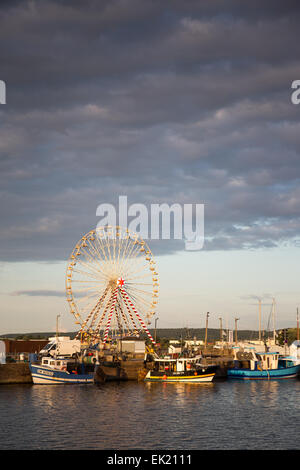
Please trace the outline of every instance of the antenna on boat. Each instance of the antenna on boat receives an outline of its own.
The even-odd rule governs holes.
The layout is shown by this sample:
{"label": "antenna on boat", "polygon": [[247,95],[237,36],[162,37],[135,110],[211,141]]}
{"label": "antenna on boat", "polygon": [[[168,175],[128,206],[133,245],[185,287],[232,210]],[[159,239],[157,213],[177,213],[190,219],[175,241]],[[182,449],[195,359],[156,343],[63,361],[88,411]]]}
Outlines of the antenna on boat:
{"label": "antenna on boat", "polygon": [[299,319],[298,306],[297,309],[297,341],[299,341]]}

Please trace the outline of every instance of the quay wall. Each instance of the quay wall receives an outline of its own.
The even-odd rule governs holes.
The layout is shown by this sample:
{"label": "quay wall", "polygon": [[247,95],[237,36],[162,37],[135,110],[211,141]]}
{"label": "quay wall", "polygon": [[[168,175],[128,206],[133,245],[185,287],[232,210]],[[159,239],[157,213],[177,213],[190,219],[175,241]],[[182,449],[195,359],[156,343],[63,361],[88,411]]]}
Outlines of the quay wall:
{"label": "quay wall", "polygon": [[201,363],[205,365],[218,365],[218,369],[217,369],[215,377],[218,378],[226,378],[227,376],[227,369],[230,368],[234,367],[234,361],[232,357],[204,357]]}
{"label": "quay wall", "polygon": [[32,380],[28,363],[22,362],[14,363],[0,364],[0,384],[28,384],[32,383]]}

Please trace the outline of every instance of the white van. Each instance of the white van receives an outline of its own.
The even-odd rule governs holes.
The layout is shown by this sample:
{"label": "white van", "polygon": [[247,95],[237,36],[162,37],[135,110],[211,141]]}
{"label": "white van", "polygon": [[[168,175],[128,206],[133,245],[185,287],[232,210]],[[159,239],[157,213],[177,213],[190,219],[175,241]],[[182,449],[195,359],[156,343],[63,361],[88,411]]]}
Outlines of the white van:
{"label": "white van", "polygon": [[63,336],[61,337],[49,337],[49,343],[40,351],[40,355],[45,356],[49,355],[53,357],[58,356],[70,357],[74,357],[80,353],[80,340],[71,340],[70,337]]}

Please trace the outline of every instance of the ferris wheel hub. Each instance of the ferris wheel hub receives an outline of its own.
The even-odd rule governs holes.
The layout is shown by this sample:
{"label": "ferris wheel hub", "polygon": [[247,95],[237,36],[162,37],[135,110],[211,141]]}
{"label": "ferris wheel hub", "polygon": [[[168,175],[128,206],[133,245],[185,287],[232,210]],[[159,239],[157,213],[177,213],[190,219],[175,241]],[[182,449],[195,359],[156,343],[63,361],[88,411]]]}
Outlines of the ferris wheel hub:
{"label": "ferris wheel hub", "polygon": [[108,286],[112,289],[110,290],[115,290],[117,286],[117,279],[113,278],[114,279],[110,279],[108,282]]}

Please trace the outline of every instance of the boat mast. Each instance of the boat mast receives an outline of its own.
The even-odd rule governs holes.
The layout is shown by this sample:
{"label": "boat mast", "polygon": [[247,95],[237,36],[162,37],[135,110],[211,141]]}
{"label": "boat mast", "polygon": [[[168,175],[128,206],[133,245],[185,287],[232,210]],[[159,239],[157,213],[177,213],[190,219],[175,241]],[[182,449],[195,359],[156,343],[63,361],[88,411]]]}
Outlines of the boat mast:
{"label": "boat mast", "polygon": [[56,359],[58,348],[58,344],[59,340],[58,335],[59,337],[58,326],[58,319],[60,316],[60,315],[59,313],[56,317],[56,348],[55,357]]}
{"label": "boat mast", "polygon": [[275,326],[275,300],[273,297],[272,307],[272,311],[273,327],[273,336],[274,346],[275,344],[276,337]]}
{"label": "boat mast", "polygon": [[238,341],[237,340],[237,322],[239,319],[240,318],[235,318],[235,342],[236,346]]}
{"label": "boat mast", "polygon": [[298,306],[297,309],[297,339],[299,342],[299,321]]}

